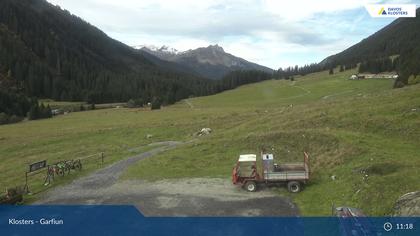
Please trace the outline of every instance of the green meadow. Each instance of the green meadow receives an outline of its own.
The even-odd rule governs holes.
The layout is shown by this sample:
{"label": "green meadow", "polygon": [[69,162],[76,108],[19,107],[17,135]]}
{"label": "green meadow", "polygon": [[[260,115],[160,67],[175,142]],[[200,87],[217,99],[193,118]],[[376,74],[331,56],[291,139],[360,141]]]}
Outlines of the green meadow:
{"label": "green meadow", "polygon": [[[53,163],[59,160],[70,159],[105,152],[105,165],[135,154],[132,150],[139,152],[147,149],[147,144],[167,140],[192,141],[157,156],[139,162],[129,168],[122,178],[127,179],[141,178],[152,181],[167,178],[209,177],[230,178],[232,167],[241,153],[259,153],[262,148],[269,150],[275,154],[276,162],[303,161],[303,151],[310,153],[311,171],[311,180],[299,194],[290,194],[282,187],[273,189],[279,194],[292,197],[304,215],[331,215],[331,205],[345,205],[360,208],[369,215],[381,216],[391,214],[394,201],[402,194],[420,189],[420,142],[420,85],[392,90],[393,80],[377,79],[355,81],[346,79],[355,71],[347,71],[332,75],[322,72],[299,77],[295,81],[273,80],[244,86],[212,96],[192,98],[158,110],[115,108],[70,113],[45,120],[30,121],[0,126],[0,184],[3,188],[23,184],[24,173],[30,163],[43,160]],[[54,182],[53,187],[103,166],[92,160],[82,173],[67,176],[64,180]],[[196,133],[205,126],[214,130],[210,135],[198,137]],[[35,190],[43,188],[37,179],[33,185]]]}

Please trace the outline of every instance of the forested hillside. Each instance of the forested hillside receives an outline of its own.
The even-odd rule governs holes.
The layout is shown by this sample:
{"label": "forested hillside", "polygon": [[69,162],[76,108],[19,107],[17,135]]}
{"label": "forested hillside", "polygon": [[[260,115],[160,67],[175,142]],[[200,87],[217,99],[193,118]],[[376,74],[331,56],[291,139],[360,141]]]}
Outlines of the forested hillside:
{"label": "forested hillside", "polygon": [[58,100],[83,100],[94,103],[121,101],[139,97],[146,101],[150,100],[154,97],[160,97],[164,103],[172,103],[177,100],[192,95],[203,95],[211,93],[211,82],[204,79],[158,67],[147,59],[139,52],[109,37],[95,27],[66,11],[52,5],[43,0],[1,0],[0,5],[0,68],[2,75],[9,75],[11,81],[20,91],[29,96],[52,98]]}
{"label": "forested hillside", "polygon": [[[1,0],[0,6],[0,124],[17,122],[26,116],[31,119],[50,117],[49,107],[38,104],[38,98],[49,98],[65,101],[85,101],[91,103],[126,102],[132,99],[145,102],[154,101],[165,104],[171,104],[186,97],[213,94],[227,89],[231,89],[243,84],[271,78],[271,74],[251,71],[245,72],[237,72],[235,76],[230,75],[219,81],[213,81],[188,73],[188,69],[177,66],[171,62],[165,62],[154,56],[137,50],[110,38],[100,30],[79,18],[43,0]],[[243,80],[237,76],[245,76]]]}
{"label": "forested hillside", "polygon": [[[400,76],[400,81],[406,84],[410,75],[420,75],[420,17],[417,17],[413,18],[401,18],[397,19],[387,26],[360,42],[338,54],[326,58],[321,64],[335,66],[356,63],[363,63],[367,64],[369,60],[373,66],[371,69],[376,71],[377,67],[373,60],[379,60],[384,61],[385,58],[396,55],[399,55],[396,68]],[[420,7],[415,14],[420,16]]]}

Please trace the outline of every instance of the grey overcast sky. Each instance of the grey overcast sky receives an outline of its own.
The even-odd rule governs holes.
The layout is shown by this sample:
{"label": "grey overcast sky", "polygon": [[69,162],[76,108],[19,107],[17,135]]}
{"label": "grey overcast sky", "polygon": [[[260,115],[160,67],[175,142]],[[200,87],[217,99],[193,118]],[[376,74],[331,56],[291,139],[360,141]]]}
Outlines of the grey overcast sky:
{"label": "grey overcast sky", "polygon": [[159,46],[166,45],[182,51],[207,46],[211,44],[219,44],[228,52],[244,59],[274,68],[318,62],[328,56],[339,52],[367,37],[392,21],[392,18],[372,18],[364,8],[364,4],[379,3],[409,3],[419,5],[419,0],[396,0],[392,1],[364,0],[296,0],[289,1],[269,0],[172,0],[47,0],[51,3],[69,11],[101,29],[111,37],[131,46],[138,45],[154,45]]}

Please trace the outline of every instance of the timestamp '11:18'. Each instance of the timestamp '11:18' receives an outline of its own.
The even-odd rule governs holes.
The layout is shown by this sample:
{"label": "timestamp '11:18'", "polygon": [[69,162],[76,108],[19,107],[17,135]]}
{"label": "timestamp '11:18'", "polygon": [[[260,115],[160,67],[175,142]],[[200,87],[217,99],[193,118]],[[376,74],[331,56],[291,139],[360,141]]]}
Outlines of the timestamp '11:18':
{"label": "timestamp '11:18'", "polygon": [[406,224],[401,223],[397,223],[395,226],[396,229],[399,230],[409,230],[414,229],[414,225],[411,223],[404,223]]}

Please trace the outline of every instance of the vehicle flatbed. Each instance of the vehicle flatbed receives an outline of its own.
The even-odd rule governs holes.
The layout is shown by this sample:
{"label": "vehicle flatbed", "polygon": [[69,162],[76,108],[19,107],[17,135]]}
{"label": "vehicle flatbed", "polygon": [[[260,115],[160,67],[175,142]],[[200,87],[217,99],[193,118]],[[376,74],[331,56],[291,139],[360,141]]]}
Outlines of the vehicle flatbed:
{"label": "vehicle flatbed", "polygon": [[240,155],[239,159],[233,170],[232,177],[233,184],[238,184],[244,186],[249,191],[256,191],[257,183],[287,183],[290,192],[298,192],[301,190],[301,186],[309,180],[310,169],[309,171],[309,155],[304,151],[304,161],[300,163],[287,163],[278,165],[274,163],[274,154],[261,154],[261,158],[262,166],[261,170],[257,170],[257,159],[255,154],[250,154]]}

